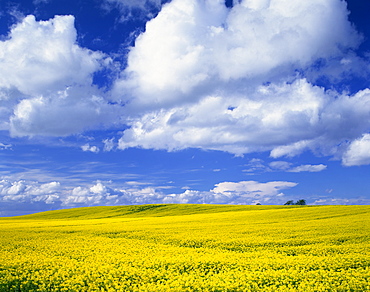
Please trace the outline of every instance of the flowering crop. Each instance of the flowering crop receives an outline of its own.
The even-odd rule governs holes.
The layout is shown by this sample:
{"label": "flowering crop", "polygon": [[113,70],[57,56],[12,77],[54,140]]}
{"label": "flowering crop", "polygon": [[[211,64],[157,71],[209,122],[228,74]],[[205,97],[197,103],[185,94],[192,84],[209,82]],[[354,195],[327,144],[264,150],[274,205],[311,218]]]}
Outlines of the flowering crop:
{"label": "flowering crop", "polygon": [[28,216],[9,218],[0,218],[0,291],[192,291],[370,291],[370,206],[274,206],[147,205],[143,206],[99,207],[47,212]]}

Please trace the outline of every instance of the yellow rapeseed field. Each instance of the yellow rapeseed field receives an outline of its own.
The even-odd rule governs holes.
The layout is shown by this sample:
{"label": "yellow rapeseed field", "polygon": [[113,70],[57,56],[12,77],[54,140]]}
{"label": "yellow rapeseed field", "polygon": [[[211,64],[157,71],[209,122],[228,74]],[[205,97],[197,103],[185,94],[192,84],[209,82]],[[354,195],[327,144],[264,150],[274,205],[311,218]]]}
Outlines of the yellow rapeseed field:
{"label": "yellow rapeseed field", "polygon": [[229,206],[195,205],[146,205],[142,206],[100,207],[63,210],[11,218],[0,218],[0,291],[167,291],[334,291],[370,291],[370,206]]}

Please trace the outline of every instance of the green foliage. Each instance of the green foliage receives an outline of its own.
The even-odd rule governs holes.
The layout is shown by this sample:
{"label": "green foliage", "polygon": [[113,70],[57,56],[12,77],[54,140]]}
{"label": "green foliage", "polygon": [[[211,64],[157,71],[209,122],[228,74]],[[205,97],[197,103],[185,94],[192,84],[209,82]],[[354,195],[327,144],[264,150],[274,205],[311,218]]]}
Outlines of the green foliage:
{"label": "green foliage", "polygon": [[284,205],[306,205],[306,201],[303,199],[301,199],[299,200],[294,203],[294,201],[292,200],[287,201]]}
{"label": "green foliage", "polygon": [[306,205],[306,201],[303,199],[298,200],[295,204],[296,205]]}

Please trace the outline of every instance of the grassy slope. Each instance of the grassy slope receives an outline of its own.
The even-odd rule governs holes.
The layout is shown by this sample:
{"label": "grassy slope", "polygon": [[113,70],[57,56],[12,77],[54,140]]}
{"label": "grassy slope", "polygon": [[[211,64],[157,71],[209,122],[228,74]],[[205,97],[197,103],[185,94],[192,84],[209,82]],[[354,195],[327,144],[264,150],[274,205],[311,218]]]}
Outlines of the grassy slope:
{"label": "grassy slope", "polygon": [[78,208],[49,211],[22,216],[2,218],[0,219],[23,219],[41,220],[48,219],[96,219],[118,217],[126,217],[130,218],[137,217],[153,217],[176,216],[198,214],[203,214],[227,212],[249,211],[296,208],[302,208],[302,206],[277,206],[267,205],[263,206],[239,205],[220,205],[186,204],[152,204],[150,205],[111,206],[86,207]]}

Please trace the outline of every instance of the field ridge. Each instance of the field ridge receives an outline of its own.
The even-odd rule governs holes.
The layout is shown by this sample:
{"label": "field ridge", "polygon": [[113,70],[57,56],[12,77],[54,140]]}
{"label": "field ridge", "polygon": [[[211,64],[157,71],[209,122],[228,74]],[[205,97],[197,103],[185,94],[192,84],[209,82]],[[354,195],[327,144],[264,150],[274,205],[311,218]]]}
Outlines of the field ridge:
{"label": "field ridge", "polygon": [[[64,209],[47,211],[26,215],[11,217],[0,217],[0,218],[25,219],[39,220],[46,219],[99,219],[117,217],[152,217],[175,216],[212,213],[247,211],[251,211],[277,209],[302,208],[303,206],[291,206],[267,205],[227,205],[205,204],[146,204],[144,205],[132,205],[110,206],[98,206]],[[317,206],[304,206],[305,207],[319,207]]]}

